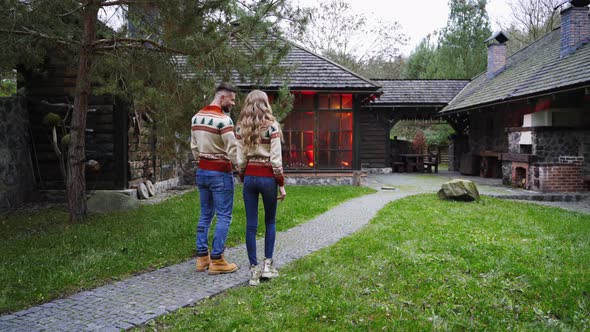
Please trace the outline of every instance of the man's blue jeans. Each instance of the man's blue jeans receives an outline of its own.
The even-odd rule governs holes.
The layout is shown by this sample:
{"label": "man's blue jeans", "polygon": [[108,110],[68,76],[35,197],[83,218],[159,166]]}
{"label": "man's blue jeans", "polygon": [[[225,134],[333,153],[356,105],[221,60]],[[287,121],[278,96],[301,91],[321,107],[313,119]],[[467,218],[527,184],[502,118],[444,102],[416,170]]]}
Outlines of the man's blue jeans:
{"label": "man's blue jeans", "polygon": [[276,228],[277,190],[276,180],[272,177],[246,176],[244,178],[243,194],[245,206],[247,222],[246,231],[246,244],[250,265],[257,265],[256,248],[256,236],[258,225],[258,207],[259,197],[261,195],[264,207],[265,223],[265,258],[272,258],[275,244]]}
{"label": "man's blue jeans", "polygon": [[234,192],[234,183],[232,174],[228,172],[223,172],[199,169],[197,172],[197,183],[200,194],[200,202],[201,212],[197,228],[196,241],[197,255],[202,255],[208,253],[208,237],[210,225],[215,214],[217,215],[217,222],[213,239],[211,254],[211,259],[219,259],[223,253],[225,248],[225,244],[232,219],[233,200]]}

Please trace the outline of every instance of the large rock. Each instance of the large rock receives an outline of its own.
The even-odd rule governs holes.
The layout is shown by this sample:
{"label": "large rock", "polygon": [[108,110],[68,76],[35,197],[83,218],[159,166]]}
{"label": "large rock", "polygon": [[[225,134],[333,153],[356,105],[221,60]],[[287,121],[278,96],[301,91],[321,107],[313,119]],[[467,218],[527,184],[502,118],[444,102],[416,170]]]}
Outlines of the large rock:
{"label": "large rock", "polygon": [[480,199],[479,193],[475,183],[469,180],[464,180],[456,179],[449,182],[442,184],[442,188],[438,191],[438,195],[440,199],[446,200],[448,199],[462,201],[479,201]]}
{"label": "large rock", "polygon": [[106,213],[114,211],[122,211],[131,210],[136,208],[140,206],[140,203],[137,199],[125,194],[120,193],[116,192],[100,191],[96,192],[88,199],[87,204],[88,211],[92,213]]}

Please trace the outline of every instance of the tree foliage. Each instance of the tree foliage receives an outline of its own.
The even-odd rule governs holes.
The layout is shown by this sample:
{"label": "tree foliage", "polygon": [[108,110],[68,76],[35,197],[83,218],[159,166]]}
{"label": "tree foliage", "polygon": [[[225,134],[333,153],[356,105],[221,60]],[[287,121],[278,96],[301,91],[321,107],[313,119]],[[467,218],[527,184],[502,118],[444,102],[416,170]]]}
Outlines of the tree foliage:
{"label": "tree foliage", "polygon": [[0,97],[12,96],[16,93],[17,87],[16,80],[12,79],[0,79]]}
{"label": "tree foliage", "polygon": [[[286,20],[295,32],[302,21],[299,10],[292,10],[286,0],[259,1],[217,0],[198,1],[188,0],[86,0],[82,1],[64,0],[4,0],[0,14],[0,70],[9,70],[15,68],[40,68],[49,53],[71,59],[78,66],[73,112],[69,125],[71,137],[67,154],[68,174],[67,194],[71,220],[80,220],[86,215],[84,162],[85,158],[84,136],[88,98],[91,93],[114,93],[124,95],[133,100],[134,111],[151,112],[157,116],[158,144],[165,151],[174,154],[179,144],[186,144],[186,121],[211,96],[210,92],[218,80],[230,80],[234,75],[261,84],[269,80],[273,72],[280,70],[279,61],[287,52],[287,47],[279,42],[280,32],[279,26]],[[126,11],[135,30],[130,34],[126,26],[116,32],[98,21],[99,12],[114,7]]]}
{"label": "tree foliage", "polygon": [[470,79],[485,70],[487,63],[487,51],[484,42],[491,34],[490,26],[486,9],[487,0],[450,0],[450,12],[447,24],[440,32],[435,45],[431,40],[432,36],[427,36],[419,45],[409,58],[407,70],[404,75],[405,78],[422,79]]}
{"label": "tree foliage", "polygon": [[557,7],[564,1],[556,0],[514,0],[507,2],[511,9],[511,13],[510,20],[506,23],[498,22],[502,30],[508,33],[510,40],[507,44],[508,53],[511,54],[519,50],[550,32],[560,25],[560,16]]}
{"label": "tree foliage", "polygon": [[434,66],[434,60],[436,53],[436,47],[432,40],[433,35],[430,34],[424,37],[408,58],[402,76],[406,79],[425,79],[430,78],[431,67]]}
{"label": "tree foliage", "polygon": [[[401,63],[400,52],[400,46],[407,44],[407,37],[402,33],[400,24],[396,21],[389,21],[375,20],[362,13],[355,12],[351,9],[349,1],[344,0],[334,0],[327,2],[320,2],[317,6],[306,9],[309,23],[304,30],[287,29],[287,37],[294,41],[299,43],[314,52],[324,56],[337,63],[371,77],[375,72],[379,72],[379,68],[388,70],[391,76],[399,75],[399,67]],[[382,72],[379,76],[385,76]]]}
{"label": "tree foliage", "polygon": [[399,121],[391,130],[390,137],[397,136],[398,139],[410,141],[414,141],[415,137],[421,132],[425,143],[428,148],[445,146],[449,144],[449,137],[455,132],[450,125],[443,123],[437,123],[413,121]]}

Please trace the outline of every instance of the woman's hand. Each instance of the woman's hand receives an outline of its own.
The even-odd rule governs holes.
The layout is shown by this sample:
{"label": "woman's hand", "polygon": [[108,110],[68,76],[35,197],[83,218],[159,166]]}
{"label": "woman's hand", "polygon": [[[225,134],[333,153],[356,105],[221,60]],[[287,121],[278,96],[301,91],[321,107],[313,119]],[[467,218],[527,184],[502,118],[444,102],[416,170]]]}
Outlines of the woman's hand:
{"label": "woman's hand", "polygon": [[277,198],[277,200],[280,200],[283,201],[287,194],[284,186],[280,186],[279,189],[279,194]]}

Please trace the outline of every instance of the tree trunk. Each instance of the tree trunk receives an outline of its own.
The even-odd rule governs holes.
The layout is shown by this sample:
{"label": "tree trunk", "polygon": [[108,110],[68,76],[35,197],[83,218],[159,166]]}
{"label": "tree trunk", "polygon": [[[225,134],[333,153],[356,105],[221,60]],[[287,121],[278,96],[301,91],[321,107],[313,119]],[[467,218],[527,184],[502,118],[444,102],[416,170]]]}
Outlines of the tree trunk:
{"label": "tree trunk", "polygon": [[96,33],[97,17],[99,8],[100,0],[88,0],[83,11],[83,28],[76,83],[76,92],[74,102],[74,107],[70,127],[70,138],[69,151],[67,157],[67,169],[68,173],[66,186],[67,200],[70,217],[70,221],[75,222],[79,222],[86,216],[87,212],[86,198],[85,191],[86,187],[85,176],[85,134],[89,95],[91,89],[90,76],[93,54],[93,43],[96,38]]}

